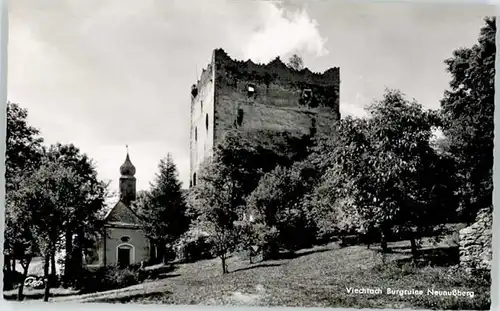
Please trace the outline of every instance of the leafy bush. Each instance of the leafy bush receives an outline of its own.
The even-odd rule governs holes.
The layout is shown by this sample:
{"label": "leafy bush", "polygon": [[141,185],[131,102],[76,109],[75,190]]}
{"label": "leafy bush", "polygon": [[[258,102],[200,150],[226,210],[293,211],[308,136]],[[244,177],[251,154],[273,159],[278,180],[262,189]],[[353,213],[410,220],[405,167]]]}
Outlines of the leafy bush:
{"label": "leafy bush", "polygon": [[114,269],[106,276],[108,276],[107,281],[119,288],[126,287],[140,283],[139,282],[139,274],[137,271],[133,271],[129,269],[124,269],[120,270],[116,269]]}
{"label": "leafy bush", "polygon": [[195,230],[190,230],[181,237],[177,242],[175,246],[176,254],[178,259],[188,262],[193,262],[199,260],[213,258],[212,252],[212,246],[207,236],[199,232],[193,231]]}
{"label": "leafy bush", "polygon": [[314,223],[300,206],[296,206],[283,211],[279,216],[279,223],[278,227],[280,236],[279,238],[281,246],[290,251],[295,251],[299,249],[312,247],[316,239],[316,228]]}
{"label": "leafy bush", "polygon": [[284,167],[278,166],[272,171],[264,175],[260,180],[258,185],[247,199],[247,206],[250,212],[255,218],[253,223],[257,238],[257,244],[262,247],[265,252],[270,251],[263,257],[271,259],[276,256],[279,249],[283,249],[292,252],[302,248],[311,247],[315,241],[317,229],[314,217],[309,208],[310,203],[307,195],[310,189],[308,166],[298,164],[291,167]]}
{"label": "leafy bush", "polygon": [[172,246],[168,245],[165,249],[165,253],[164,256],[167,261],[172,261],[176,259],[177,255],[174,248]]}
{"label": "leafy bush", "polygon": [[80,286],[81,293],[86,293],[103,291],[127,287],[140,283],[144,277],[143,275],[137,267],[130,267],[122,269],[113,266],[109,266],[90,270],[90,269],[85,270]]}

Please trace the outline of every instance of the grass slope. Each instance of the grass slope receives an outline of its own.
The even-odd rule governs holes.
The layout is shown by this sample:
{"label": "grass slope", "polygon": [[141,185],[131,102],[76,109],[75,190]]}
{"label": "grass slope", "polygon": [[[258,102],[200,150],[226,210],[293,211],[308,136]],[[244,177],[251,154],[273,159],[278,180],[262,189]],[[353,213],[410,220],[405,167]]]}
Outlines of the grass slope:
{"label": "grass slope", "polygon": [[[382,257],[378,251],[368,249],[364,246],[353,246],[342,248],[334,244],[328,246],[300,251],[294,258],[251,264],[233,256],[229,262],[230,274],[221,275],[220,261],[216,259],[181,265],[163,279],[152,281],[122,289],[79,296],[55,297],[52,301],[155,303],[182,304],[268,306],[382,308],[469,309],[489,309],[490,299],[489,282],[472,280],[460,274],[449,262],[430,259],[431,263],[418,267],[409,263],[408,242],[392,243],[393,252],[386,257],[386,263],[382,264]],[[422,289],[426,292],[428,288],[443,290],[460,289],[475,292],[474,298],[460,297],[443,297],[424,295],[419,297],[386,295],[385,288],[402,289]],[[359,294],[349,294],[345,287],[357,287],[380,288],[385,292],[379,295]],[[449,248],[438,249],[428,246],[423,253],[435,254],[441,252],[436,258],[450,257]]]}

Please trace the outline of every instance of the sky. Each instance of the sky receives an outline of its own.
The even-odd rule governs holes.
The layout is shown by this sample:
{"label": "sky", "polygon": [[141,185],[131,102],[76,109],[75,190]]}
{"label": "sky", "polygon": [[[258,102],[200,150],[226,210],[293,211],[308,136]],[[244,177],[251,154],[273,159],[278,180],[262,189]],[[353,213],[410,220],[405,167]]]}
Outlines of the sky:
{"label": "sky", "polygon": [[279,55],[284,60],[293,53],[301,54],[305,65],[313,71],[322,72],[331,67],[340,67],[341,80],[340,97],[342,115],[364,116],[363,107],[381,96],[386,88],[396,88],[428,108],[437,108],[449,81],[443,61],[451,56],[454,49],[472,46],[476,41],[485,15],[495,15],[494,7],[483,4],[447,4],[371,3],[364,1],[320,1],[190,0],[17,0],[9,2],[8,100],[19,104],[28,110],[29,123],[40,130],[47,144],[72,142],[95,161],[100,179],[111,181],[110,190],[117,190],[119,167],[124,161],[128,144],[131,160],[136,167],[137,190],[147,190],[156,173],[159,160],[171,152],[181,180],[187,188],[189,179],[189,124],[190,88],[210,60],[213,49],[222,48],[233,58],[265,63]]}

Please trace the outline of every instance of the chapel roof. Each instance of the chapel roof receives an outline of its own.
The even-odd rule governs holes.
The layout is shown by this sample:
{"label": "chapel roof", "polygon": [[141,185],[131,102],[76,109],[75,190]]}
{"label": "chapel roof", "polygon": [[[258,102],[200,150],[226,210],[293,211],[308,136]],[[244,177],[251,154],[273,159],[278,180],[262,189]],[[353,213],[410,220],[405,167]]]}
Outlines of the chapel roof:
{"label": "chapel roof", "polygon": [[121,201],[118,201],[106,214],[104,217],[105,224],[108,225],[122,227],[141,227],[141,222],[140,218],[131,206],[128,205]]}

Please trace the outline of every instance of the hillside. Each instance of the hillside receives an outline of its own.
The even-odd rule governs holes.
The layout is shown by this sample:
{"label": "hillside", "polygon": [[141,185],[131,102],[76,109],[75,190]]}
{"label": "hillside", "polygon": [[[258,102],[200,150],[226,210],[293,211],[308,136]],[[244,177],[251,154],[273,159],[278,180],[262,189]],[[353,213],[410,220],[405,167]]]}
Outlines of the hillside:
{"label": "hillside", "polygon": [[[161,279],[117,290],[78,296],[54,297],[51,301],[116,302],[222,305],[332,307],[338,306],[360,308],[420,308],[435,309],[436,303],[443,309],[489,309],[489,287],[486,282],[475,281],[465,278],[455,270],[451,256],[456,249],[445,241],[434,247],[429,241],[422,252],[427,262],[417,269],[409,261],[409,246],[407,241],[391,243],[392,253],[387,256],[385,266],[377,249],[368,249],[364,246],[351,246],[342,248],[334,243],[327,246],[301,251],[292,258],[249,265],[248,261],[233,257],[229,262],[230,275],[221,275],[220,261],[216,259],[189,264],[182,264]],[[401,289],[428,289],[449,290],[456,289],[474,292],[475,297],[443,297],[424,295],[418,297],[389,295],[385,294],[386,288]],[[385,293],[379,295],[351,294],[347,292],[346,287],[363,288],[381,288]]]}

